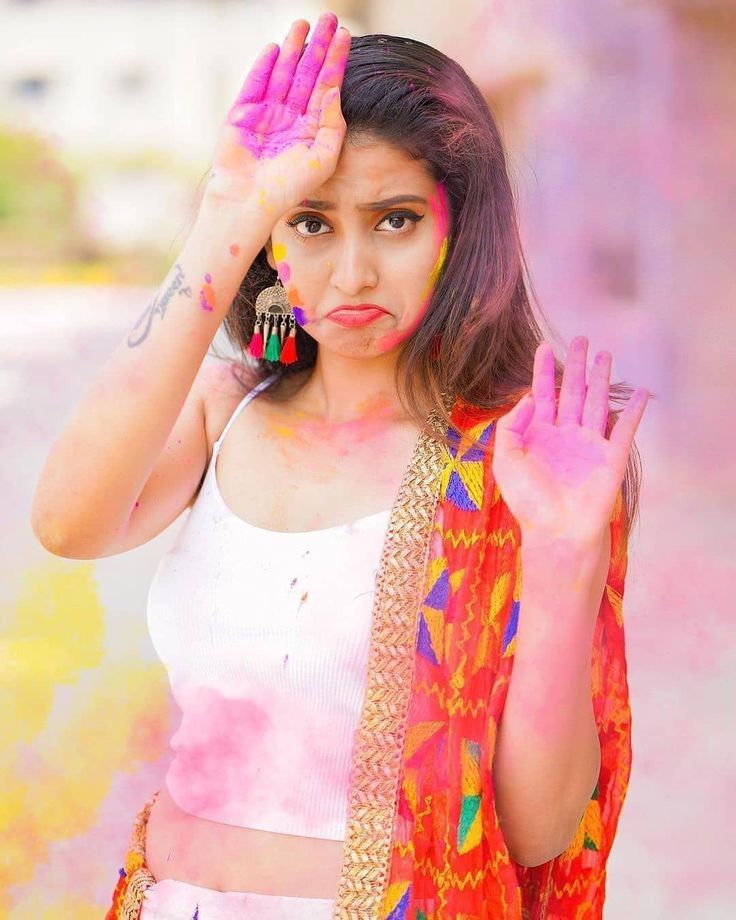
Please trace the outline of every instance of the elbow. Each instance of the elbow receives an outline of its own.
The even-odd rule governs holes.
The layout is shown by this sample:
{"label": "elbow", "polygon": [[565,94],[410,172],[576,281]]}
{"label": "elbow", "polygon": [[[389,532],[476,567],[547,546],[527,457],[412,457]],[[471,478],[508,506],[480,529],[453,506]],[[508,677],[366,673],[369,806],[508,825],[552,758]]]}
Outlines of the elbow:
{"label": "elbow", "polygon": [[43,548],[53,555],[66,559],[79,560],[86,560],[98,558],[98,554],[87,552],[72,543],[66,529],[51,519],[39,516],[33,511],[31,518],[31,528],[34,535]]}
{"label": "elbow", "polygon": [[532,868],[548,862],[561,853],[567,848],[567,845],[561,848],[542,843],[531,845],[527,842],[523,845],[515,845],[507,841],[507,847],[510,857],[516,864],[526,868]]}
{"label": "elbow", "polygon": [[31,516],[30,522],[32,531],[35,537],[45,550],[55,555],[63,557],[64,553],[65,538],[61,528],[55,525],[44,517],[37,513],[34,506]]}
{"label": "elbow", "polygon": [[543,824],[539,824],[530,830],[528,821],[526,822],[523,834],[504,835],[509,855],[514,862],[521,866],[530,868],[542,865],[563,854],[575,840],[585,813],[585,805],[578,804],[562,812],[558,811]]}
{"label": "elbow", "polygon": [[528,844],[523,847],[513,847],[507,844],[510,858],[519,865],[526,868],[533,868],[544,864],[565,852],[572,842],[577,830],[577,826],[574,832],[564,839],[561,844],[559,838],[553,843],[548,841],[532,846]]}
{"label": "elbow", "polygon": [[545,864],[566,851],[572,841],[572,837],[564,846],[549,846],[545,848],[539,848],[522,850],[518,850],[509,848],[509,854],[511,859],[520,866],[527,868],[532,868]]}
{"label": "elbow", "polygon": [[525,868],[532,868],[544,864],[554,857],[527,855],[514,854],[510,850],[510,857],[516,864]]}

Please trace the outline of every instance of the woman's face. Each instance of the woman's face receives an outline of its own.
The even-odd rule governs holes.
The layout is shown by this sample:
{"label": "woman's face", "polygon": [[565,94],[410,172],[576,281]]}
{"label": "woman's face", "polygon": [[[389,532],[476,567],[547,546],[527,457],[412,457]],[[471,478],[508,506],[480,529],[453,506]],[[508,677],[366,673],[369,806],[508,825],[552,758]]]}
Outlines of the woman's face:
{"label": "woman's face", "polygon": [[[426,312],[440,270],[446,256],[449,233],[449,210],[442,185],[436,183],[422,163],[409,159],[397,149],[383,142],[356,145],[344,142],[335,172],[327,182],[312,191],[306,201],[282,215],[273,229],[267,250],[269,264],[278,271],[298,323],[323,347],[347,357],[375,356],[395,350],[416,330]],[[361,326],[345,326],[327,315],[341,305],[350,306],[369,303],[385,310],[376,319]]]}

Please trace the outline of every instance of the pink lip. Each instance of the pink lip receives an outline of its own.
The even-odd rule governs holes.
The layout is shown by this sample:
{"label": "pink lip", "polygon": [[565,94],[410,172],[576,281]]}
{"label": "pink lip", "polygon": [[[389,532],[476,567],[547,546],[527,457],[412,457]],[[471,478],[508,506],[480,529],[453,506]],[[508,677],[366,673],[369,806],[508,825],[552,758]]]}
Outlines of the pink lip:
{"label": "pink lip", "polygon": [[372,304],[361,304],[353,306],[343,306],[333,309],[327,316],[332,320],[343,326],[352,327],[363,326],[375,321],[387,312],[382,308]]}

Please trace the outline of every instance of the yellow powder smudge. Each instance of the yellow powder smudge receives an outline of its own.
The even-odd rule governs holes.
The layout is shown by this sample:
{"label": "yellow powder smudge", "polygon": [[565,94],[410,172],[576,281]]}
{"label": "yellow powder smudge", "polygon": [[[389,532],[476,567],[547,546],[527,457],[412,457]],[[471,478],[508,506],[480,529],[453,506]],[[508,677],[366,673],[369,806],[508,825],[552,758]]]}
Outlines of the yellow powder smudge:
{"label": "yellow powder smudge", "polygon": [[[85,906],[85,892],[73,892],[74,878],[69,878],[63,904],[39,900],[42,894],[23,891],[49,856],[50,845],[92,831],[117,771],[136,773],[143,763],[157,760],[165,751],[168,728],[168,694],[165,670],[157,663],[106,661],[104,612],[92,563],[52,559],[26,573],[15,604],[5,606],[0,615],[5,628],[0,636],[0,729],[3,739],[3,755],[0,761],[0,826],[5,827],[0,865],[0,918],[13,909],[13,918],[76,917],[99,916],[100,905]],[[112,894],[117,866],[110,873]]]}

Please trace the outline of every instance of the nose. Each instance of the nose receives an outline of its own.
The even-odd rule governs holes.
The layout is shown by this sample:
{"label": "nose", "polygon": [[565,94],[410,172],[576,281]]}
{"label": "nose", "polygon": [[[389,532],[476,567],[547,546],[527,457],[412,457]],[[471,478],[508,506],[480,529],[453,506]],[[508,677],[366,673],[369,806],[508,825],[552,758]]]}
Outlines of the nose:
{"label": "nose", "polygon": [[364,241],[356,239],[346,239],[342,245],[336,252],[332,270],[331,283],[334,288],[349,297],[355,297],[365,290],[375,288],[378,276],[370,248],[366,246]]}

